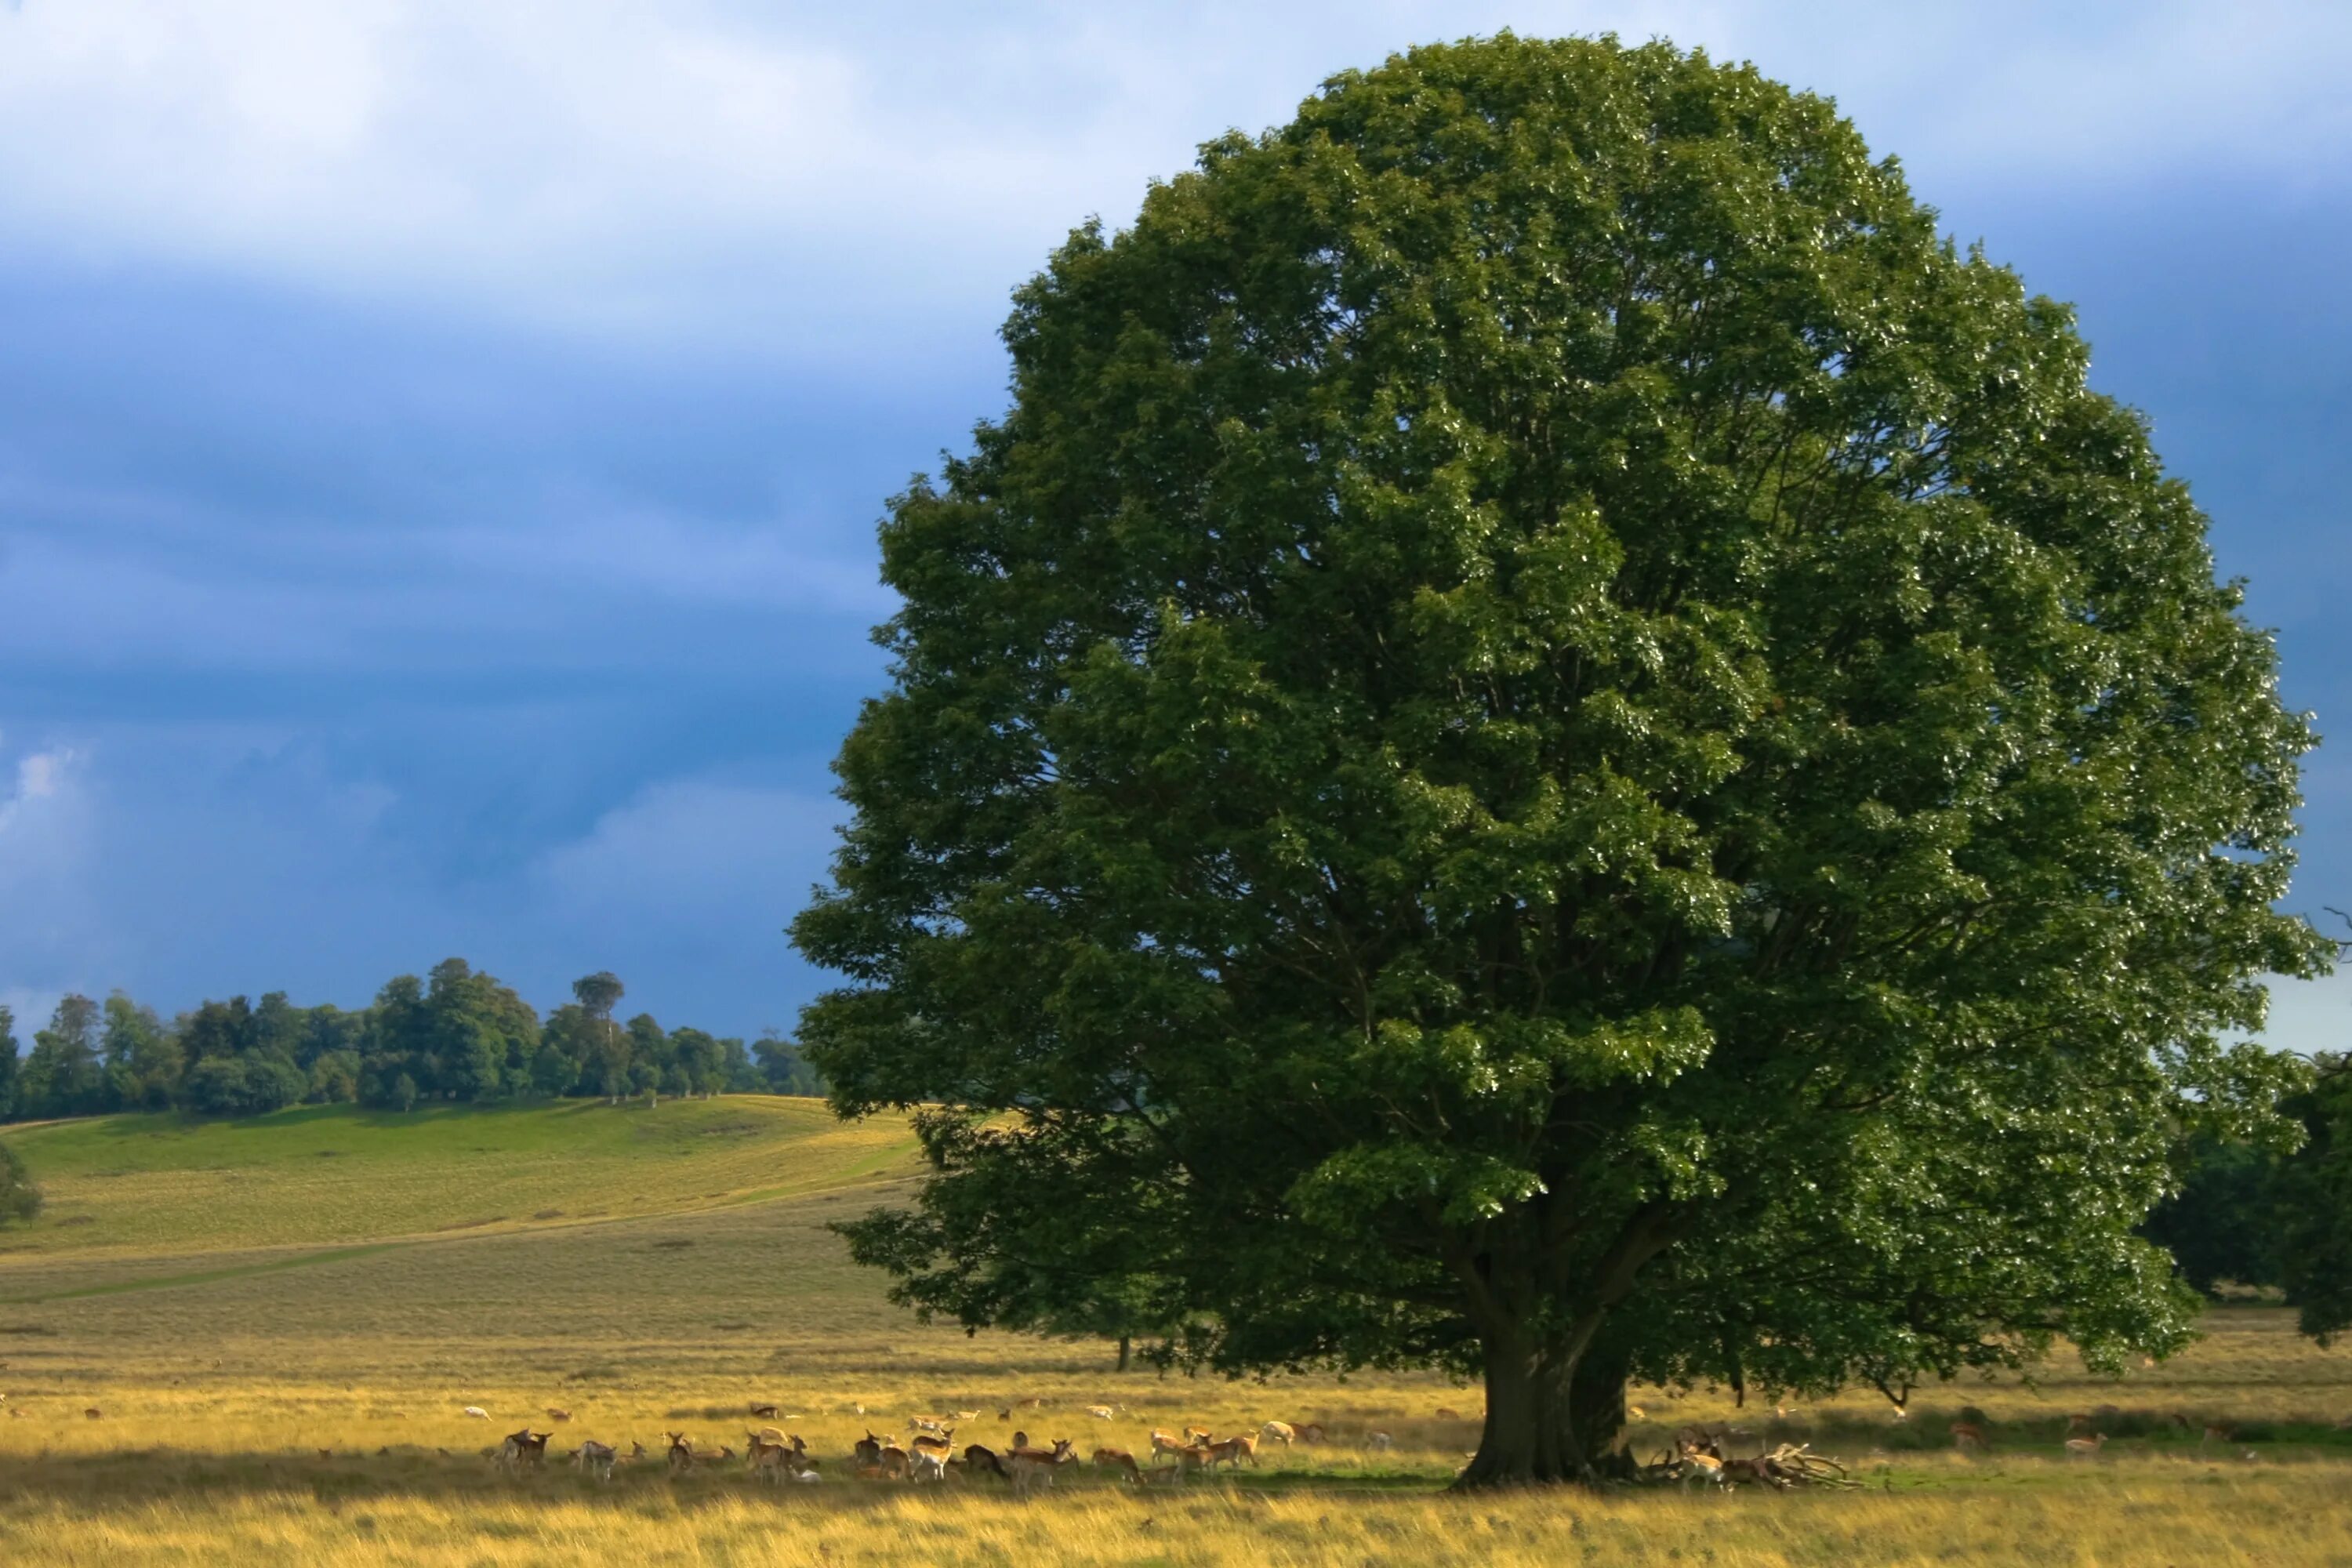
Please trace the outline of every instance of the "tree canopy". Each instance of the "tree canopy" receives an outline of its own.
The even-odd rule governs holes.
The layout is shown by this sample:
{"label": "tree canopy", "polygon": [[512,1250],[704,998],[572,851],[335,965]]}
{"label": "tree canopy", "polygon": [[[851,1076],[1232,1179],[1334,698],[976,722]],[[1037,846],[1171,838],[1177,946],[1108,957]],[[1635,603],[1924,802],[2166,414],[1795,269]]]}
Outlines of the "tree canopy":
{"label": "tree canopy", "polygon": [[2275,1058],[2231,1037],[2262,1018],[2262,973],[2313,973],[2326,959],[2309,927],[2279,915],[2307,723],[2276,699],[2273,648],[2214,576],[2202,518],[2133,413],[2092,390],[2072,315],[1978,253],[1961,253],[1830,103],[1667,45],[1500,37],[1419,49],[1330,81],[1283,128],[1213,142],[1118,234],[1085,226],[1015,297],[1011,408],[892,503],[881,530],[892,684],[865,708],[836,763],[852,817],[830,883],[793,928],[803,952],[846,979],[805,1011],[801,1038],[845,1113],[916,1107],[931,1170],[918,1208],[849,1227],[858,1256],[896,1270],[900,1298],[976,1324],[1028,1303],[1042,1266],[1105,1256],[1196,1322],[1190,1351],[1218,1368],[1426,1363],[1484,1377],[1488,1415],[1469,1483],[1588,1476],[1616,1464],[1630,1376],[1815,1389],[1861,1378],[1886,1388],[2035,1356],[2063,1331],[2096,1364],[2181,1343],[2194,1302],[2136,1228],[2164,1187],[2179,1128],[2256,1129],[2284,1079]]}

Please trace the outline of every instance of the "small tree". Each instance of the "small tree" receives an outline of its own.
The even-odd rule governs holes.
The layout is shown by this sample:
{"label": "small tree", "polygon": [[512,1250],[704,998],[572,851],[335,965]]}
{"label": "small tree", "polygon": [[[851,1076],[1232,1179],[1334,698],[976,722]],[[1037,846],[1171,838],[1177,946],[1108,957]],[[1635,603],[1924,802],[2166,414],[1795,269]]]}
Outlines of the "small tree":
{"label": "small tree", "polygon": [[0,1225],[29,1220],[38,1213],[42,1204],[42,1191],[31,1179],[20,1158],[5,1144],[0,1144]]}
{"label": "small tree", "polygon": [[1468,1484],[1591,1476],[1619,1468],[1629,1377],[1887,1388],[2034,1357],[2062,1331],[2097,1365],[2183,1343],[2195,1302],[2135,1227],[2164,1188],[2179,1130],[2256,1131],[2287,1075],[2230,1032],[2260,1025],[2263,972],[2310,974],[2325,962],[2309,927],[2279,915],[2306,722],[2277,701],[2274,651],[2213,575],[2201,518],[2131,413],[2092,391],[2069,312],[1960,251],[1829,104],[1666,46],[1502,38],[1423,49],[1332,80],[1284,129],[1214,142],[1119,235],[1081,228],[1016,299],[1011,410],[944,474],[895,499],[882,533],[892,688],[864,710],[836,764],[854,815],[827,889],[793,928],[803,952],[847,978],[804,1013],[801,1037],[844,1113],[912,1108],[932,1172],[915,1211],[849,1227],[856,1255],[896,1269],[907,1298],[971,1322],[1026,1309],[995,1291],[1008,1267],[1092,1268],[1111,1226],[1119,1277],[1158,1279],[1217,1367],[1432,1363],[1485,1380],[1487,1418]]}
{"label": "small tree", "polygon": [[572,987],[575,1001],[584,1013],[591,1026],[590,1070],[598,1088],[614,1105],[629,1085],[629,1043],[614,1023],[613,1013],[625,993],[621,980],[609,972],[600,972],[576,979]]}

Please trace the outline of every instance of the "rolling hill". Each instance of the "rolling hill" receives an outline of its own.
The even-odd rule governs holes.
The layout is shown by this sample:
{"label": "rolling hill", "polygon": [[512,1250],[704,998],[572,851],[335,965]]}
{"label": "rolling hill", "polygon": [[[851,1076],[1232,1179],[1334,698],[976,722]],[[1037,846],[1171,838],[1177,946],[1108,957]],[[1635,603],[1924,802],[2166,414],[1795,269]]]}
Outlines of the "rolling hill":
{"label": "rolling hill", "polygon": [[705,1210],[857,1185],[906,1170],[914,1142],[903,1121],[882,1119],[844,1125],[819,1100],[758,1096],[614,1106],[595,1102],[423,1109],[404,1113],[341,1107],[303,1107],[243,1121],[198,1121],[173,1115],[116,1116],[0,1130],[0,1140],[24,1157],[48,1196],[39,1219],[0,1237],[0,1276],[9,1261],[360,1244],[400,1238],[514,1231]]}

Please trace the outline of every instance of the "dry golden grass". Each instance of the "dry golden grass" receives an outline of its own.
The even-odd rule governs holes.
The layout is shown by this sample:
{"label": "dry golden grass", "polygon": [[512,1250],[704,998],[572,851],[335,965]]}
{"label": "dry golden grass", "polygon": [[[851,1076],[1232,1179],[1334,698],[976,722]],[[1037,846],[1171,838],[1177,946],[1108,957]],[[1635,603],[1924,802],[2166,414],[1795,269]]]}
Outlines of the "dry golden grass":
{"label": "dry golden grass", "polygon": [[[1967,1384],[1923,1394],[1903,1424],[1874,1394],[1793,1411],[1785,1421],[1705,1392],[1643,1391],[1636,1447],[1655,1448],[1684,1420],[1739,1423],[1752,1444],[1788,1435],[1849,1460],[1865,1489],[1817,1495],[1688,1498],[1644,1492],[1455,1498],[1441,1491],[1475,1437],[1478,1393],[1428,1376],[1228,1382],[1114,1373],[1106,1346],[926,1328],[888,1306],[822,1226],[891,1195],[895,1167],[828,1164],[827,1190],[768,1201],[344,1249],[236,1248],[149,1255],[57,1241],[0,1259],[0,1563],[356,1563],[953,1562],[1085,1563],[2338,1563],[2352,1562],[2352,1353],[2317,1352],[2276,1309],[2229,1309],[2190,1354],[2109,1384],[2057,1363],[2039,1384]],[[1087,1471],[1028,1503],[961,1477],[940,1493],[845,1479],[843,1455],[865,1429],[906,1435],[912,1415],[978,1410],[961,1436],[1001,1444],[1013,1430],[1144,1450],[1152,1426],[1254,1427],[1269,1417],[1328,1424],[1328,1444],[1266,1454],[1262,1468],[1173,1493],[1133,1491]],[[544,1476],[500,1477],[482,1451],[520,1426],[659,1450],[666,1429],[740,1447],[752,1400],[774,1400],[826,1461],[825,1483],[771,1493],[735,1470],[673,1479],[659,1464],[626,1467],[608,1489],[552,1463]],[[694,1154],[649,1156],[635,1195],[711,1205]],[[1971,1404],[1990,1421],[1996,1449],[1979,1460],[1951,1454],[1945,1427]],[[2081,1410],[2116,1437],[2095,1463],[2060,1457],[2066,1416]],[[2200,1443],[2207,1418],[2244,1426],[2244,1441]],[[788,1189],[814,1167],[763,1173]]]}

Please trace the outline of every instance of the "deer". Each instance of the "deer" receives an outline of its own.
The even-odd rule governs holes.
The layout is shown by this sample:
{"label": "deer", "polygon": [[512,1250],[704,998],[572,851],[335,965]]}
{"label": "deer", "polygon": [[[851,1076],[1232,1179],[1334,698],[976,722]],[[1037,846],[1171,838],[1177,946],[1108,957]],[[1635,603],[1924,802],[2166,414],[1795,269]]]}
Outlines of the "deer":
{"label": "deer", "polygon": [[1076,1458],[1071,1440],[1055,1439],[1050,1451],[1023,1447],[1004,1457],[1014,1492],[1025,1495],[1037,1485],[1052,1487],[1057,1468]]}
{"label": "deer", "polygon": [[971,1444],[965,1447],[961,1462],[969,1471],[974,1469],[986,1473],[992,1473],[1002,1479],[1010,1479],[1010,1475],[1001,1457],[992,1449],[982,1445]]}
{"label": "deer", "polygon": [[1132,1453],[1126,1449],[1110,1447],[1098,1447],[1093,1451],[1089,1461],[1097,1468],[1121,1470],[1129,1482],[1139,1484],[1141,1479],[1140,1469]]}
{"label": "deer", "polygon": [[2105,1435],[2095,1433],[2086,1436],[2069,1437],[2063,1446],[2070,1458],[2089,1459],[2096,1458],[2107,1438]]}
{"label": "deer", "polygon": [[545,1447],[551,1433],[534,1433],[526,1428],[506,1437],[498,1451],[497,1461],[501,1468],[512,1468],[520,1465],[537,1466],[543,1460]]}
{"label": "deer", "polygon": [[1722,1485],[1725,1481],[1725,1461],[1709,1452],[1686,1449],[1684,1453],[1680,1479],[1685,1484]]}
{"label": "deer", "polygon": [[668,1439],[667,1461],[672,1471],[682,1471],[693,1463],[695,1456],[693,1447],[683,1433],[664,1432],[664,1436]]}
{"label": "deer", "polygon": [[1951,1424],[1948,1429],[1957,1447],[1963,1451],[1985,1452],[1989,1450],[1989,1439],[1983,1427],[1976,1423],[1961,1421]]}
{"label": "deer", "polygon": [[953,1452],[953,1428],[950,1427],[942,1434],[919,1436],[912,1440],[911,1465],[911,1479],[918,1481],[929,1479],[943,1483],[946,1478],[945,1468]]}
{"label": "deer", "polygon": [[1257,1439],[1254,1434],[1229,1437],[1209,1446],[1213,1463],[1223,1463],[1230,1468],[1245,1459],[1255,1468],[1257,1463],[1255,1453]]}
{"label": "deer", "polygon": [[1292,1444],[1296,1436],[1295,1430],[1289,1424],[1276,1420],[1268,1420],[1260,1426],[1260,1436],[1263,1440],[1272,1443],[1279,1443],[1286,1447]]}
{"label": "deer", "polygon": [[594,1473],[602,1481],[610,1482],[617,1456],[614,1447],[592,1440],[583,1440],[572,1457],[572,1463],[584,1474]]}
{"label": "deer", "polygon": [[546,1408],[544,1413],[552,1422],[566,1423],[572,1420],[572,1413],[569,1409],[551,1406]]}

